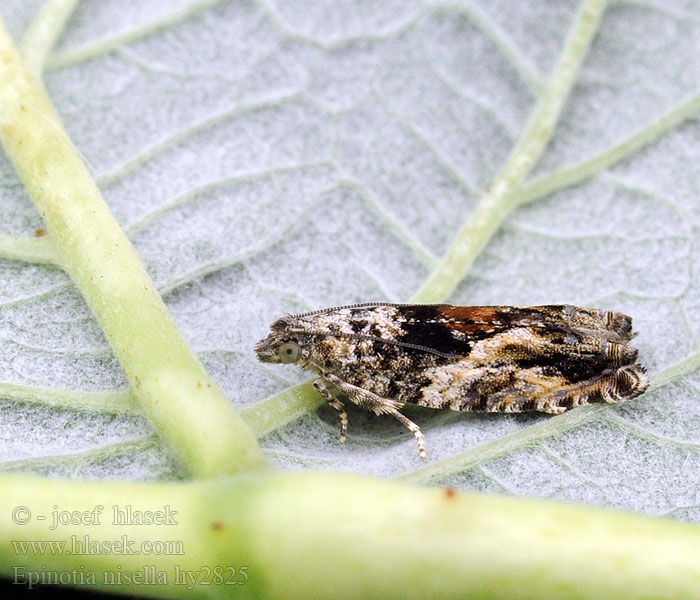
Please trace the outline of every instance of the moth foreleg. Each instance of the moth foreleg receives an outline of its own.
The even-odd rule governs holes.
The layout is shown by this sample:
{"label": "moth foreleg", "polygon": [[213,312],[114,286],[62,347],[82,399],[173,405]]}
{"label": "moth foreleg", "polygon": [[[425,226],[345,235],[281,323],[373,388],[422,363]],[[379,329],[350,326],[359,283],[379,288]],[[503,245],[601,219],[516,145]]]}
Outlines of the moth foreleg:
{"label": "moth foreleg", "polygon": [[360,407],[373,412],[378,415],[384,414],[392,416],[412,432],[417,442],[420,458],[426,459],[425,444],[423,435],[419,427],[397,410],[401,408],[402,404],[393,400],[383,398],[374,393],[354,385],[345,382],[336,376],[331,374],[323,376],[331,383],[340,390],[355,404]]}
{"label": "moth foreleg", "polygon": [[340,442],[344,444],[347,438],[348,421],[348,417],[343,404],[342,401],[332,394],[329,388],[329,383],[322,378],[318,378],[313,384],[314,388],[321,393],[328,404],[338,412],[341,424],[340,435]]}

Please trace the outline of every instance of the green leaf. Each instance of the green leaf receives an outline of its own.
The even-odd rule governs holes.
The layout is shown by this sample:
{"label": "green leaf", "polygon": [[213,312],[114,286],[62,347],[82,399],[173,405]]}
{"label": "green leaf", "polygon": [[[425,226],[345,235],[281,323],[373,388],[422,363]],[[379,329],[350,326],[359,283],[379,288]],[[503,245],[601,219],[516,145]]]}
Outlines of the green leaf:
{"label": "green leaf", "polygon": [[[692,9],[619,1],[606,10],[577,78],[543,154],[525,154],[532,163],[483,220],[474,219],[517,151],[536,111],[552,94],[551,84],[577,13],[577,5],[543,3],[293,2],[133,2],[80,3],[45,65],[44,82],[76,147],[86,159],[115,217],[125,228],[190,345],[234,405],[240,409],[271,398],[248,416],[270,458],[285,468],[341,470],[455,485],[465,489],[556,498],[700,520],[696,473],[700,465],[698,390],[698,270],[694,264],[698,222],[698,22]],[[579,409],[558,417],[456,414],[409,407],[406,412],[425,432],[429,464],[419,462],[413,437],[393,420],[351,410],[348,443],[339,445],[337,416],[330,408],[308,410],[320,401],[309,387],[283,392],[309,377],[294,367],[257,364],[251,349],[273,319],[286,313],[369,300],[407,301],[419,291],[437,294],[431,276],[458,238],[476,258],[448,300],[462,304],[527,304],[567,302],[626,312],[634,317],[641,360],[654,378],[654,389],[627,405]],[[47,247],[12,245],[44,226],[8,160],[0,159],[0,193],[3,202],[0,247],[0,381],[25,387],[2,389],[0,453],[6,469],[86,477],[139,479],[180,477],[181,472],[130,403],[126,379],[84,300],[59,268],[46,263]],[[18,43],[36,15],[30,3],[8,0],[1,12]],[[40,57],[37,38],[28,37],[26,54]]]}

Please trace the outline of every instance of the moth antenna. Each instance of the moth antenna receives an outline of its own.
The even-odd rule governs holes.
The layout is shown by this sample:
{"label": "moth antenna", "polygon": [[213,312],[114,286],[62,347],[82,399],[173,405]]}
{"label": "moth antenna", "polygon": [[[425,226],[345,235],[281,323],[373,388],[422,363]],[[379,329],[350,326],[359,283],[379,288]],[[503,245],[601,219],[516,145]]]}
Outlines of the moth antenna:
{"label": "moth antenna", "polygon": [[[405,303],[377,302],[364,302],[366,303],[361,303],[345,305],[300,313],[288,316],[293,317],[303,317],[324,314],[344,309],[353,309],[377,307],[387,306],[390,307],[399,307],[416,306],[415,304]],[[422,304],[419,306],[438,307],[452,306],[444,303],[437,303],[435,304]]]}
{"label": "moth antenna", "polygon": [[388,340],[380,337],[360,334],[332,333],[317,330],[307,329],[289,329],[289,333],[301,333],[309,335],[315,335],[325,337],[330,337],[344,339],[353,339],[374,341],[388,345],[399,347],[410,348],[432,354],[443,358],[454,359],[457,355],[440,352],[432,348],[426,346],[393,340]]}
{"label": "moth antenna", "polygon": [[357,334],[343,334],[337,337],[346,337],[352,339],[364,339],[372,341],[375,341],[389,345],[414,349],[442,357],[451,359],[458,357],[455,355],[441,352],[426,346],[393,340],[388,340],[378,337],[369,335]]}

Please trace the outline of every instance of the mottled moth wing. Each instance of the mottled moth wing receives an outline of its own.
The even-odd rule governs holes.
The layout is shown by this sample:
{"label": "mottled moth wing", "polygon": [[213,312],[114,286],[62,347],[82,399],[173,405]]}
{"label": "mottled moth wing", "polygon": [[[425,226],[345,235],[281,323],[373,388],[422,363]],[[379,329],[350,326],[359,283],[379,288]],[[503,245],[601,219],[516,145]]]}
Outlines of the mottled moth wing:
{"label": "mottled moth wing", "polygon": [[649,385],[643,367],[636,363],[637,350],[626,344],[632,337],[631,318],[624,314],[570,306],[552,305],[526,308],[512,307],[446,307],[440,310],[446,320],[444,327],[467,334],[465,341],[469,348],[462,359],[425,370],[427,381],[416,401],[419,405],[465,411],[514,412],[537,411],[556,413],[581,405],[602,402],[616,402],[632,398],[642,393]]}
{"label": "mottled moth wing", "polygon": [[556,414],[583,404],[617,402],[636,397],[649,386],[645,371],[637,362],[637,350],[627,343],[633,338],[631,317],[620,313],[563,305],[548,305],[529,307],[495,306],[410,305],[374,303],[339,307],[284,317],[273,323],[271,334],[255,346],[260,359],[273,362],[295,362],[320,374],[317,388],[341,415],[341,440],[345,437],[348,417],[333,390],[358,405],[379,414],[391,414],[413,431],[423,457],[423,437],[418,427],[398,412],[402,404],[411,403],[432,408],[465,411],[508,412],[539,411]]}

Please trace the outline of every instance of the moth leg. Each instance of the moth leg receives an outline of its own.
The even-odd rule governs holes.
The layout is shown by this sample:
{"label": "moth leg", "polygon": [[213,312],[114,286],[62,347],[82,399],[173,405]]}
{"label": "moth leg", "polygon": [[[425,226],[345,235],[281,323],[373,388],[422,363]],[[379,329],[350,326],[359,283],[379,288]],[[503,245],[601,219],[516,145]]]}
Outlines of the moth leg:
{"label": "moth leg", "polygon": [[378,415],[384,414],[392,416],[406,427],[415,437],[418,447],[420,458],[425,459],[426,457],[424,437],[418,425],[414,423],[397,410],[403,406],[402,403],[392,400],[383,398],[369,391],[345,382],[336,376],[331,374],[324,375],[332,384],[338,388],[355,404],[360,407],[373,412]]}
{"label": "moth leg", "polygon": [[344,444],[347,438],[348,421],[348,417],[343,405],[342,401],[333,395],[329,388],[329,384],[324,379],[320,378],[313,382],[314,388],[322,394],[327,403],[339,413],[340,422],[341,426],[340,431],[340,442]]}

